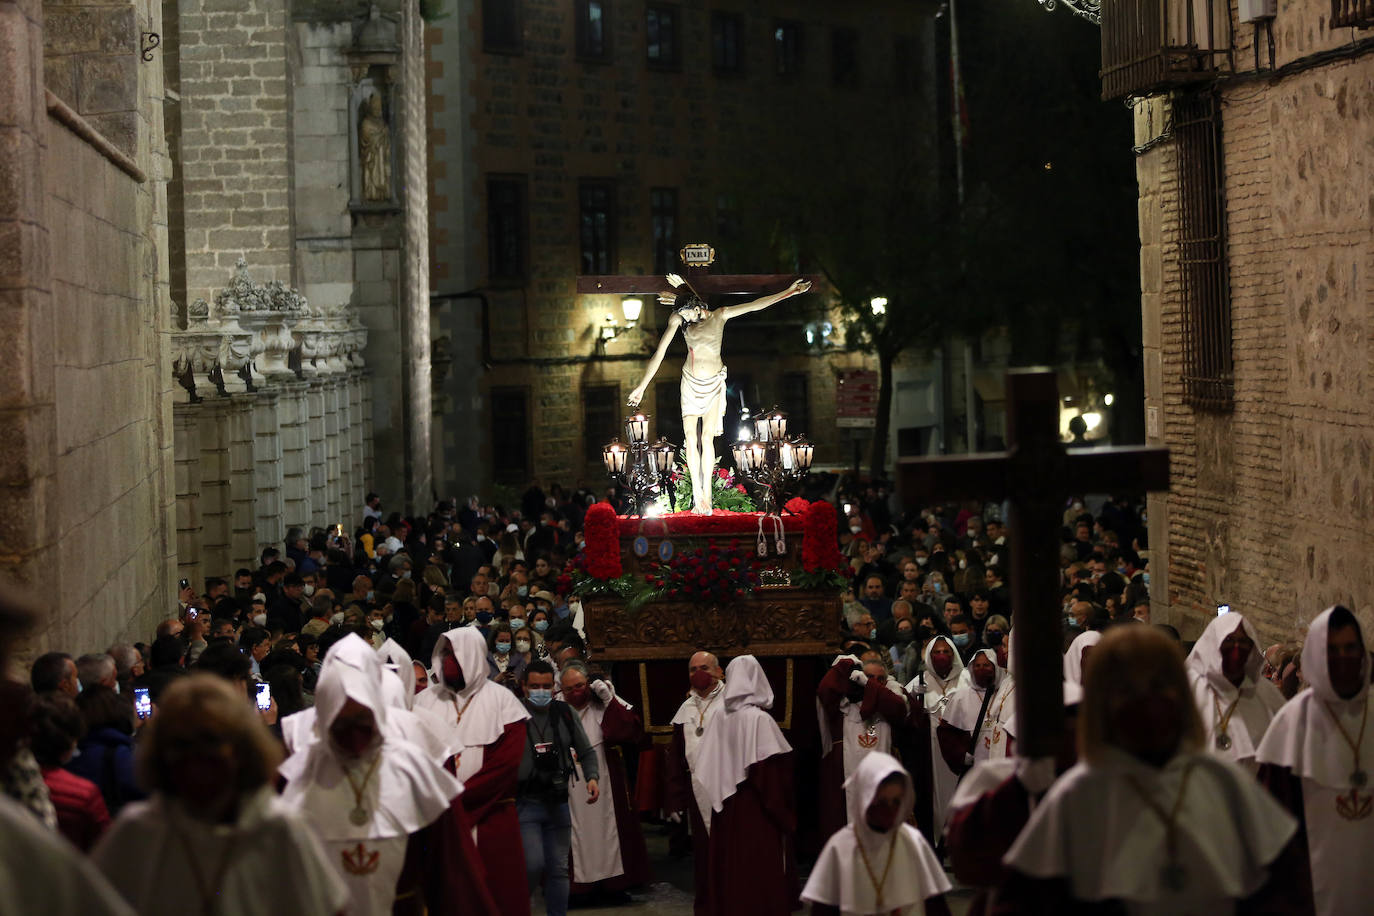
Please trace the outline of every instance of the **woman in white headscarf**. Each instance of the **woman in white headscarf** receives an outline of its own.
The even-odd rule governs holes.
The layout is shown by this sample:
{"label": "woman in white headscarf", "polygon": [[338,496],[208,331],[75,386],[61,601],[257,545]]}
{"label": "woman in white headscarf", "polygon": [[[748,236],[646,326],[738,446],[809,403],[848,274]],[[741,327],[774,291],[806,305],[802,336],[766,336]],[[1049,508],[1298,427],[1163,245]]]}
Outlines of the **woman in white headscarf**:
{"label": "woman in white headscarf", "polygon": [[1252,626],[1238,613],[1232,612],[1214,618],[1197,641],[1187,659],[1194,700],[1202,720],[1206,736],[1206,748],[1212,753],[1239,763],[1253,772],[1257,770],[1254,755],[1272,719],[1285,702],[1279,689],[1261,675],[1263,661]]}
{"label": "woman in white headscarf", "polygon": [[1122,626],[1105,633],[1088,666],[1078,721],[1079,762],[1053,784],[1004,858],[1008,873],[993,909],[993,914],[1038,913],[1224,914],[1236,912],[1237,904],[1293,876],[1271,870],[1297,827],[1291,817],[1243,770],[1204,751],[1203,734],[1177,643],[1149,626]]}
{"label": "woman in white headscarf", "polygon": [[830,837],[822,851],[802,893],[802,900],[812,904],[811,916],[948,916],[950,911],[943,896],[952,886],[926,838],[907,822],[913,812],[916,796],[910,776],[896,759],[885,753],[875,751],[865,757],[845,787],[849,808],[848,824]]}
{"label": "woman in white headscarf", "polygon": [[796,828],[792,749],[769,712],[775,696],[759,663],[752,655],[734,659],[725,670],[725,712],[704,735],[698,759],[698,775],[705,801],[712,811],[709,846],[710,879],[706,887],[697,888],[698,911],[718,916],[790,912],[798,892],[792,838]]}
{"label": "woman in white headscarf", "polygon": [[1374,848],[1374,797],[1368,774],[1374,766],[1374,727],[1370,727],[1370,658],[1360,625],[1350,610],[1337,605],[1326,610],[1311,623],[1302,652],[1302,675],[1310,686],[1282,707],[1271,721],[1256,754],[1259,780],[1300,821],[1293,858],[1297,872],[1311,879],[1292,883],[1286,911],[1324,916],[1369,911],[1374,895],[1374,868],[1370,867],[1369,850]]}
{"label": "woman in white headscarf", "polygon": [[464,824],[451,807],[463,787],[440,763],[387,727],[389,710],[377,672],[338,661],[324,668],[316,690],[315,740],[284,762],[278,772],[288,781],[281,800],[312,822],[338,875],[352,894],[351,916],[388,916],[398,901],[416,896],[430,913],[498,912],[479,877],[476,887],[468,870],[472,843],[463,844]]}

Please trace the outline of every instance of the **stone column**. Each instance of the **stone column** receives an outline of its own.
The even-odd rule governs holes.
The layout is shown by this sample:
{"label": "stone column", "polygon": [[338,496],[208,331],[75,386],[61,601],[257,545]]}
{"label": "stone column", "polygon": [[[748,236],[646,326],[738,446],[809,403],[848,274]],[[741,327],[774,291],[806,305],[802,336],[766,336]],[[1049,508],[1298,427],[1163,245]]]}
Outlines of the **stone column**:
{"label": "stone column", "polygon": [[361,480],[364,492],[375,490],[379,484],[376,478],[376,466],[374,450],[374,435],[372,391],[372,373],[370,369],[363,369],[360,374],[359,380],[360,400],[360,416],[362,421],[360,427],[361,454],[363,459]]}
{"label": "stone column", "polygon": [[201,468],[200,463],[199,404],[179,403],[173,407],[174,465],[178,578],[186,578],[196,582],[202,581],[200,554],[202,531],[200,508]]}
{"label": "stone column", "polygon": [[229,397],[226,430],[228,445],[229,485],[231,516],[230,565],[223,569],[209,571],[211,575],[231,576],[235,569],[242,567],[255,568],[254,561],[259,554],[256,531],[254,438],[253,395],[242,394]]}
{"label": "stone column", "polygon": [[227,429],[229,409],[226,401],[216,398],[199,403],[199,457],[201,481],[200,493],[201,543],[201,570],[217,573],[229,567],[231,560],[232,527],[230,489],[230,468]]}
{"label": "stone column", "polygon": [[352,428],[354,415],[352,395],[353,383],[351,371],[337,375],[338,425],[337,440],[339,448],[339,494],[341,519],[351,526],[353,519],[354,507],[361,504],[361,495],[355,499],[354,489]]}
{"label": "stone column", "polygon": [[325,405],[324,379],[316,379],[308,385],[306,394],[308,410],[307,443],[307,462],[309,486],[312,499],[308,524],[324,528],[334,522],[328,516],[326,480]]}
{"label": "stone column", "polygon": [[291,382],[280,386],[279,406],[282,459],[282,477],[283,509],[276,538],[280,540],[286,528],[294,526],[308,528],[312,520],[312,498],[309,468],[309,424],[308,385],[303,382]]}
{"label": "stone column", "polygon": [[253,449],[254,485],[257,496],[255,503],[255,558],[266,545],[274,543],[284,535],[283,520],[283,455],[280,434],[280,393],[276,388],[257,391],[253,406]]}
{"label": "stone column", "polygon": [[340,459],[341,455],[340,430],[340,396],[343,380],[335,374],[324,378],[324,426],[323,437],[324,449],[326,512],[329,523],[343,522],[342,513]]}

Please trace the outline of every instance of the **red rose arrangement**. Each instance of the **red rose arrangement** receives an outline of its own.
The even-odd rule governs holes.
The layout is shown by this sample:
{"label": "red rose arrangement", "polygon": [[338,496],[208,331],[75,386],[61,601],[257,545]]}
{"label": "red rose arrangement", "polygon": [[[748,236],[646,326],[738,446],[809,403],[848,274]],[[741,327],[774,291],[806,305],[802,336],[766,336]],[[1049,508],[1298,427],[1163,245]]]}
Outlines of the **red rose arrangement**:
{"label": "red rose arrangement", "polygon": [[619,536],[619,523],[614,509],[610,503],[602,501],[593,505],[585,513],[583,525],[585,544],[585,572],[594,579],[616,579],[622,575]]}
{"label": "red rose arrangement", "polygon": [[704,548],[679,552],[669,562],[654,564],[645,576],[646,586],[663,597],[724,604],[746,596],[759,584],[758,561],[741,550],[736,539],[726,549],[714,544]]}
{"label": "red rose arrangement", "polygon": [[805,499],[801,497],[794,497],[787,501],[784,507],[786,511],[792,515],[799,516],[804,516],[811,504]]}
{"label": "red rose arrangement", "polygon": [[834,506],[826,501],[822,500],[809,504],[803,517],[803,539],[801,555],[801,569],[793,572],[790,578],[792,585],[807,588],[835,587],[842,589],[847,582],[851,571],[848,560],[839,549],[837,530],[837,516]]}

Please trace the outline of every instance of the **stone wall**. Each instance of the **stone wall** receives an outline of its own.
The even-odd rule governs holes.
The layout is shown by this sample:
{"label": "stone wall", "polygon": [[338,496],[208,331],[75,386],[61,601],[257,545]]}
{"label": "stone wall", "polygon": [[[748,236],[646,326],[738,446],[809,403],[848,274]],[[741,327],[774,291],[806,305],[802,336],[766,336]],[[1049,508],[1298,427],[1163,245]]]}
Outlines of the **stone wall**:
{"label": "stone wall", "polygon": [[288,0],[179,0],[180,135],[180,160],[184,175],[185,237],[174,242],[184,251],[186,267],[186,304],[200,298],[209,299],[239,258],[247,258],[266,278],[292,284],[291,130],[287,68]]}
{"label": "stone wall", "polygon": [[[1156,557],[1168,557],[1152,569],[1156,606],[1190,638],[1201,629],[1221,601],[1255,618],[1268,640],[1300,636],[1309,618],[1333,602],[1348,604],[1369,624],[1374,575],[1368,563],[1374,514],[1369,479],[1374,431],[1368,339],[1374,293],[1374,186],[1374,57],[1322,62],[1271,83],[1261,80],[1223,84],[1221,102],[1235,387],[1234,409],[1223,413],[1195,410],[1183,402],[1177,234],[1177,152],[1172,143],[1159,144],[1140,158],[1142,273],[1147,409],[1150,440],[1168,445],[1173,453],[1172,493],[1151,499],[1151,537]],[[1350,31],[1324,28],[1330,6],[1317,0],[1295,0],[1282,5],[1275,25],[1276,59],[1279,66],[1347,42]],[[1136,141],[1144,142],[1164,129],[1164,108],[1156,101],[1137,112]],[[1253,60],[1249,29],[1239,29],[1237,59],[1243,66]]]}
{"label": "stone wall", "polygon": [[[166,351],[167,304],[165,176],[160,66],[145,66],[139,56],[139,34],[160,31],[160,4],[144,0],[122,4],[0,2],[0,289],[5,306],[3,378],[0,382],[0,424],[8,449],[0,481],[7,520],[0,574],[9,582],[32,588],[50,612],[30,641],[28,654],[54,647],[86,652],[147,631],[168,609],[172,594],[170,385],[158,368]],[[45,12],[53,31],[45,36],[42,25]]]}

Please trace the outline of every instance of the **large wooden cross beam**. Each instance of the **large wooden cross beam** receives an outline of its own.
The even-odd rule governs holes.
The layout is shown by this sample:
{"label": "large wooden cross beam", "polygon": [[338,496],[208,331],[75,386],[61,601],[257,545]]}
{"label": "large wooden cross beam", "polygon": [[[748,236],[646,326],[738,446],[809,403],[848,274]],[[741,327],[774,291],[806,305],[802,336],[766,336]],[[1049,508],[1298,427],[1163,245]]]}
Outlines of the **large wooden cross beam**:
{"label": "large wooden cross beam", "polygon": [[[799,276],[795,274],[714,275],[709,273],[709,268],[715,259],[715,249],[705,243],[685,245],[679,255],[684,267],[679,269],[700,296],[721,295],[767,295],[784,289]],[[663,275],[634,276],[626,275],[590,275],[577,278],[576,290],[578,294],[643,295],[678,295]],[[823,280],[818,276],[802,276],[816,286]]]}
{"label": "large wooden cross beam", "polygon": [[1063,733],[1062,642],[1059,578],[1059,553],[1064,501],[1072,492],[1134,490],[1165,491],[1169,482],[1169,452],[1163,447],[1114,447],[1066,450],[1059,436],[1059,398],[1055,372],[1045,369],[1013,369],[1007,373],[1007,451],[960,456],[901,459],[898,463],[898,489],[907,508],[918,508],[932,500],[971,498],[1008,500],[1009,584],[1013,614],[1018,752],[1031,758],[1055,755]]}

